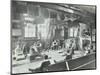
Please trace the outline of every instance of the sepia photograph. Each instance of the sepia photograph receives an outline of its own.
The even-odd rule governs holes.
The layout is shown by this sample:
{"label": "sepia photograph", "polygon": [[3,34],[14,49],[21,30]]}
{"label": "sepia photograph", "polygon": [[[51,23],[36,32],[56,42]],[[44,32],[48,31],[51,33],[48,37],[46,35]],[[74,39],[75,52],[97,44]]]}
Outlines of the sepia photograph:
{"label": "sepia photograph", "polygon": [[11,0],[11,73],[14,74],[29,74],[40,73],[55,72],[70,71],[89,70],[96,70],[96,6],[94,5],[85,5],[77,4],[57,3],[52,3],[31,1],[27,1]]}

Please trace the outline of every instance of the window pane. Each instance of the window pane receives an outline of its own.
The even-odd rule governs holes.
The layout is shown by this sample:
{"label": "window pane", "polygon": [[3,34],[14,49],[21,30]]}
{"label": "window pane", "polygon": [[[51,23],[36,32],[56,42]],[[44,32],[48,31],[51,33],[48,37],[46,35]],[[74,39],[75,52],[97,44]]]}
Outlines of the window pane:
{"label": "window pane", "polygon": [[70,32],[69,33],[70,35],[68,36],[73,37],[73,28],[70,28]]}

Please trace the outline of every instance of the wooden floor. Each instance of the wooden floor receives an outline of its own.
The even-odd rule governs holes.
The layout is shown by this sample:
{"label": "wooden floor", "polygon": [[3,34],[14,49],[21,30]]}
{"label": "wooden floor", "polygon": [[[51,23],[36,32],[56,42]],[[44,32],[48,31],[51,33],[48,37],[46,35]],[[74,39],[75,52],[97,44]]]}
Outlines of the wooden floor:
{"label": "wooden floor", "polygon": [[[62,50],[58,50],[60,51],[56,51],[44,52],[42,53],[49,55],[47,56],[52,57],[48,60],[50,60],[51,65],[50,65],[47,67],[46,67],[44,72],[48,72],[63,71],[77,70],[81,70],[94,69],[96,68],[96,56],[95,58],[96,54],[94,53],[90,54],[86,56],[84,56],[74,59],[68,61],[64,61],[65,57],[64,55],[65,55],[64,51],[63,53]],[[12,68],[12,72],[15,73],[31,73],[31,71],[29,71],[29,68],[34,69],[38,68],[42,65],[40,64],[46,60],[38,60],[40,61],[35,61],[31,63],[29,62],[25,64],[20,65]],[[55,59],[57,62],[56,64],[54,61]]]}

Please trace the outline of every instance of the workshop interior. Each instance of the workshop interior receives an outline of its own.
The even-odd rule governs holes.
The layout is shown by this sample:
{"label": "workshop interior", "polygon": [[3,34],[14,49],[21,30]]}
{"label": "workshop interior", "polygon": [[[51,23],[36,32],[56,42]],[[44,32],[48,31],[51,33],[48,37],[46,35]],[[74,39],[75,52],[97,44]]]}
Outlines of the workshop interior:
{"label": "workshop interior", "polygon": [[96,68],[96,6],[94,5],[82,5],[76,4],[56,3],[37,2],[31,1],[24,1],[12,0],[11,3],[11,62],[12,60],[11,65],[12,74],[20,74],[35,73],[54,72],[83,70],[95,70]]}

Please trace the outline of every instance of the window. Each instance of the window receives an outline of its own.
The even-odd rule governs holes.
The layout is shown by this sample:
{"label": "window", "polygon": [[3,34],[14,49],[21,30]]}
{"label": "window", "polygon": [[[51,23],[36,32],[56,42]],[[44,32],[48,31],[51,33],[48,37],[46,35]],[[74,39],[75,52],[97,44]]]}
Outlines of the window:
{"label": "window", "polygon": [[73,28],[75,27],[69,29],[69,37],[77,37],[78,29],[79,28]]}
{"label": "window", "polygon": [[25,27],[25,37],[36,37],[36,33],[35,35],[36,31],[35,26],[37,26],[30,23],[28,23]]}

